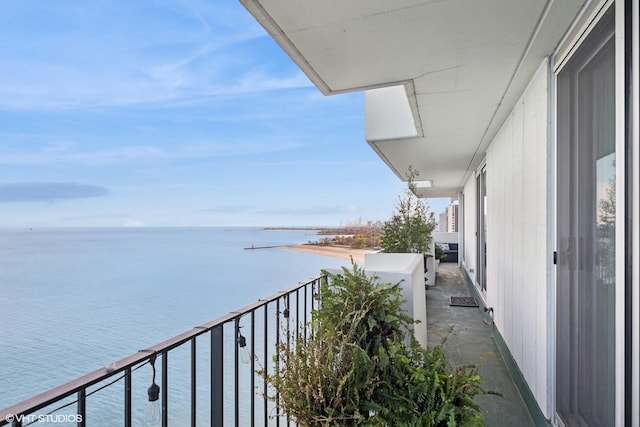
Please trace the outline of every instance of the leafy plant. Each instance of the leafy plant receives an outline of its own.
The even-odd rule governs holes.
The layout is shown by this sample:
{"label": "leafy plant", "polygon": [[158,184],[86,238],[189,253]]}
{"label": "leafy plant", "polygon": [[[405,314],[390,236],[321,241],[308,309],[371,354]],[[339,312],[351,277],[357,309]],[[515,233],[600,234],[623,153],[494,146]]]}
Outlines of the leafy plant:
{"label": "leafy plant", "polygon": [[447,254],[445,250],[439,244],[435,244],[434,246],[435,256],[436,259],[441,260],[445,259],[447,256]]}
{"label": "leafy plant", "polygon": [[402,341],[404,334],[413,323],[413,319],[402,311],[403,302],[400,291],[400,284],[379,284],[376,277],[367,275],[364,269],[354,263],[352,270],[342,267],[342,274],[331,274],[323,270],[322,274],[327,276],[328,280],[321,286],[319,296],[321,307],[313,313],[314,325],[320,334],[330,334],[335,331],[343,338],[351,341],[356,340],[364,348],[368,349],[369,354],[374,355],[378,346],[385,345],[389,342]]}
{"label": "leafy plant", "polygon": [[[483,413],[480,407],[474,400],[475,395],[488,393],[481,388],[481,379],[477,373],[477,367],[472,365],[453,368],[448,364],[441,346],[437,346],[431,351],[418,351],[409,368],[409,375],[405,382],[396,384],[397,387],[404,387],[407,392],[400,396],[391,396],[391,401],[397,401],[381,409],[381,417],[394,425],[411,426],[474,426],[483,425]],[[380,397],[386,399],[387,395]]]}
{"label": "leafy plant", "polygon": [[361,249],[366,247],[366,240],[364,236],[358,236],[354,238],[351,247],[355,249]]}
{"label": "leafy plant", "polygon": [[375,368],[363,349],[356,344],[341,339],[338,334],[320,335],[314,333],[306,339],[301,333],[297,337],[294,346],[290,347],[283,342],[278,345],[279,356],[283,362],[279,364],[274,374],[267,376],[267,380],[275,387],[279,394],[279,411],[304,426],[338,425],[351,426],[360,425],[365,416],[361,410],[366,404],[366,400],[370,399],[379,382],[374,374]]}
{"label": "leafy plant", "polygon": [[410,167],[407,176],[407,188],[398,198],[396,209],[389,221],[385,222],[382,229],[382,235],[380,243],[383,252],[398,253],[424,253],[429,251],[432,240],[432,233],[436,225],[434,214],[429,211],[428,204],[415,195],[416,188],[414,180],[420,174]]}
{"label": "leafy plant", "polygon": [[278,345],[275,372],[271,375],[262,374],[277,391],[279,410],[303,426],[441,426],[482,425],[482,412],[472,398],[483,392],[476,368],[471,366],[453,369],[448,365],[440,346],[426,352],[417,342],[410,327],[413,322],[401,309],[402,301],[398,284],[379,284],[354,263],[352,271],[344,267],[341,274],[327,274],[328,280],[321,286],[319,294],[320,308],[313,311],[306,337],[303,331]]}

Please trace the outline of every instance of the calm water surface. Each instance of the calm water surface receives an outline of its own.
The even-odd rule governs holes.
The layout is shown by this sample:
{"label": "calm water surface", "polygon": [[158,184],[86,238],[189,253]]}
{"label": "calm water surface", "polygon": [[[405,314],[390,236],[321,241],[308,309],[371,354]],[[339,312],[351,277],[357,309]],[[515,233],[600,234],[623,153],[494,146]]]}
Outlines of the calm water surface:
{"label": "calm water surface", "polygon": [[273,231],[251,228],[213,228],[154,228],[13,230],[0,230],[0,408],[4,408],[182,332],[319,274],[321,268],[344,266],[344,261],[284,249],[242,250],[246,247],[302,243],[316,238],[313,232],[291,231]]}

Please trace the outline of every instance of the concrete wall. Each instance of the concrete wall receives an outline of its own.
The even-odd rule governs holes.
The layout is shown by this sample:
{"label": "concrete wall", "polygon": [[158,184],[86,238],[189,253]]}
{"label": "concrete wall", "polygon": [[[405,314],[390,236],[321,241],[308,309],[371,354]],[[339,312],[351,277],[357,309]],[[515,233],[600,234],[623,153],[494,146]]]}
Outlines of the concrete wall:
{"label": "concrete wall", "polygon": [[413,137],[417,136],[416,126],[410,104],[405,85],[393,86],[375,89],[365,91],[365,140],[372,141],[399,138]]}
{"label": "concrete wall", "polygon": [[459,239],[458,232],[435,232],[435,230],[432,234],[434,243],[458,243]]}
{"label": "concrete wall", "polygon": [[[546,60],[540,67],[488,149],[486,155],[487,191],[487,285],[486,304],[494,309],[495,323],[545,416],[549,417],[547,354],[549,347],[547,337],[548,307],[547,302],[547,235],[547,190],[548,86],[548,66]],[[470,178],[465,187],[465,237],[465,268],[475,264],[475,176]]]}
{"label": "concrete wall", "polygon": [[400,282],[402,297],[405,301],[404,310],[413,318],[420,323],[414,324],[414,334],[419,343],[426,349],[427,345],[427,324],[426,297],[424,275],[424,262],[422,254],[390,253],[374,253],[365,255],[365,272],[378,277],[378,283],[390,283],[395,284]]}

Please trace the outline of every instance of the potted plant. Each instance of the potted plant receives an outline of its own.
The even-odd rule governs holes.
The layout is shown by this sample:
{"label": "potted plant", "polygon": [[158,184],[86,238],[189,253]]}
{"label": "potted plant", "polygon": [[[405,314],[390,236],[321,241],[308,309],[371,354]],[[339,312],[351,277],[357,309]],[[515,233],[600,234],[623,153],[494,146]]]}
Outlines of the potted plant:
{"label": "potted plant", "polygon": [[[426,202],[416,196],[415,178],[420,174],[410,166],[407,175],[407,187],[398,198],[395,210],[389,220],[385,222],[382,228],[382,235],[380,240],[381,252],[380,256],[386,253],[403,254],[420,254],[424,277],[419,286],[428,290],[429,285],[435,284],[435,272],[432,234],[436,224],[434,216]],[[416,282],[411,286],[418,286]]]}
{"label": "potted plant", "polygon": [[468,366],[454,369],[449,366],[440,347],[427,351],[418,345],[409,326],[413,321],[401,310],[402,303],[398,285],[379,283],[354,263],[352,271],[344,268],[341,274],[329,274],[317,297],[320,301],[319,308],[312,313],[312,321],[307,326],[307,335],[302,331],[277,345],[276,370],[270,375],[262,374],[278,393],[277,403],[279,415],[286,415],[301,426],[377,426],[408,425],[433,426],[482,425],[483,412],[473,399],[477,394],[484,394],[476,368]]}
{"label": "potted plant", "polygon": [[438,267],[441,260],[444,260],[447,256],[447,254],[445,250],[441,245],[436,243],[434,246],[434,253],[435,259],[434,264],[435,262],[436,272]]}
{"label": "potted plant", "polygon": [[415,178],[420,174],[410,166],[407,175],[407,187],[399,197],[395,210],[390,219],[383,224],[382,235],[380,243],[383,252],[390,253],[418,253],[422,254],[430,252],[432,241],[432,233],[436,225],[434,214],[430,212],[428,204],[416,196]]}

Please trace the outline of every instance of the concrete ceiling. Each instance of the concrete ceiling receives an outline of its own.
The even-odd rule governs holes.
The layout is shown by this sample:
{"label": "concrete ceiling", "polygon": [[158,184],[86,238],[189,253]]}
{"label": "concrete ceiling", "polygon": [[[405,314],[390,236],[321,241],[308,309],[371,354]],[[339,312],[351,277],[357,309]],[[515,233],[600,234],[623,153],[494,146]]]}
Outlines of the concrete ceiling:
{"label": "concrete ceiling", "polygon": [[418,180],[432,180],[433,186],[422,191],[423,197],[455,196],[466,180],[483,160],[485,150],[544,58],[552,54],[586,0],[280,0],[240,0],[325,95],[405,84],[418,136],[368,140],[369,144],[402,180],[410,165],[420,173]]}

